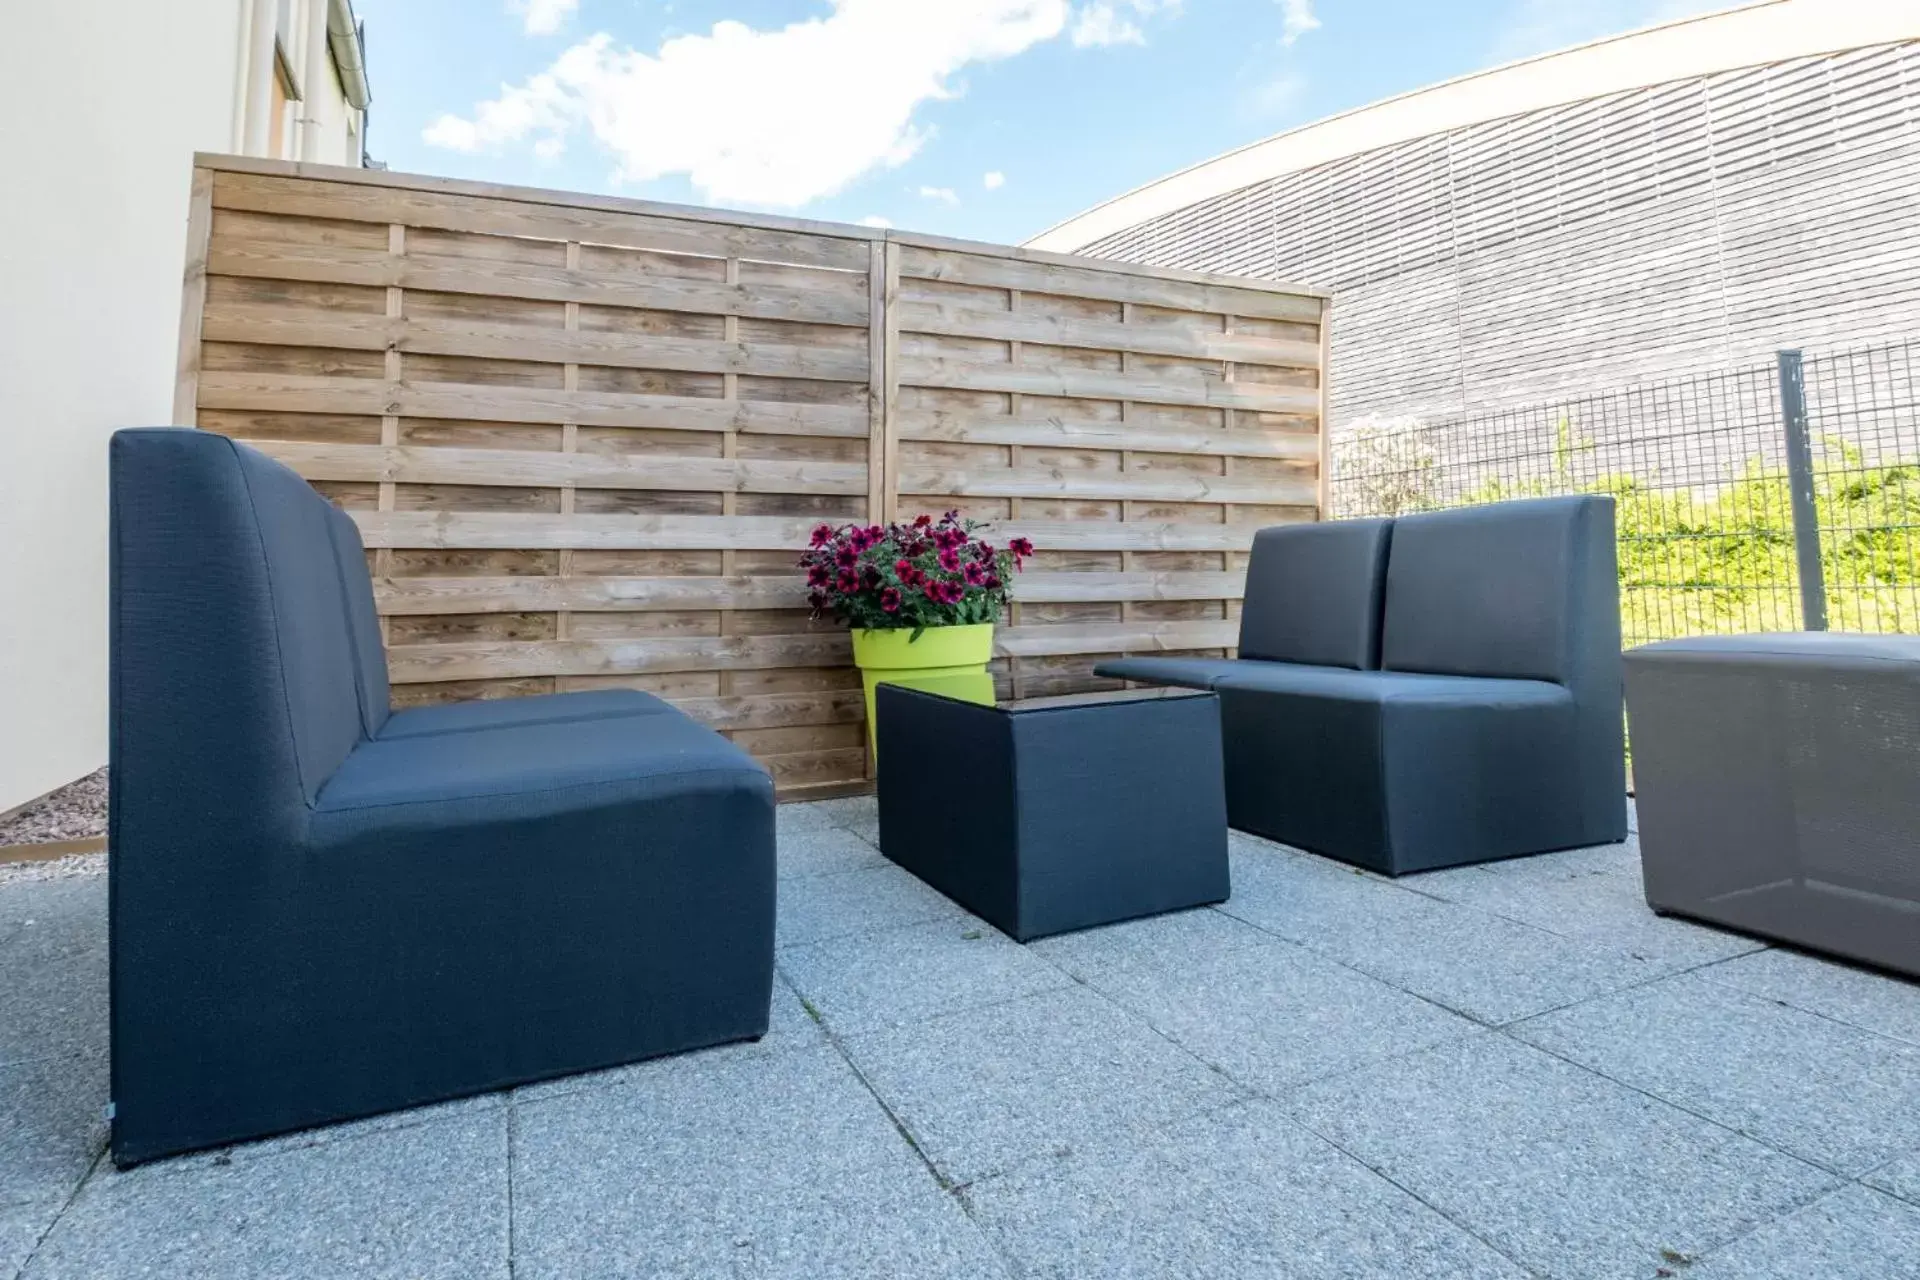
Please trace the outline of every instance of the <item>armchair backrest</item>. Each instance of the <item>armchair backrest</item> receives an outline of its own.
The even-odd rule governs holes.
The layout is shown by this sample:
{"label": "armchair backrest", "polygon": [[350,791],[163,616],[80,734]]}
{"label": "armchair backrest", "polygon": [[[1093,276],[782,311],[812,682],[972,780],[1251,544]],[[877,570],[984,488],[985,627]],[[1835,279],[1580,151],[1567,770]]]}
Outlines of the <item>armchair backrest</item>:
{"label": "armchair backrest", "polygon": [[1400,517],[1395,524],[1387,568],[1381,666],[1400,671],[1545,680],[1574,687],[1589,679],[1619,682],[1620,627],[1613,499],[1605,496],[1577,496],[1503,502]]}
{"label": "armchair backrest", "polygon": [[1242,658],[1369,670],[1380,666],[1380,619],[1392,520],[1368,518],[1264,528],[1255,535],[1247,572],[1238,648]]}
{"label": "armchair backrest", "polygon": [[267,822],[305,808],[360,740],[377,731],[385,716],[386,675],[363,550],[353,525],[293,472],[261,454],[210,432],[155,427],[117,432],[111,443],[111,746],[116,801],[123,785],[147,819],[170,815],[185,830]]}

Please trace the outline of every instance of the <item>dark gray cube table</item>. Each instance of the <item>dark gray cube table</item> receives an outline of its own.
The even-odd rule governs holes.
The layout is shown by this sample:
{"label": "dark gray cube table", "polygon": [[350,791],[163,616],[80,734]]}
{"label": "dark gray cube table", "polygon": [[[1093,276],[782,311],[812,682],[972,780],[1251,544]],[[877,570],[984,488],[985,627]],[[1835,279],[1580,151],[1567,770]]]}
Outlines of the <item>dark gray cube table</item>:
{"label": "dark gray cube table", "polygon": [[887,684],[877,691],[880,846],[887,857],[1019,941],[1226,900],[1229,894],[1226,815],[1218,702],[1212,693],[1177,690],[1126,691],[985,706]]}

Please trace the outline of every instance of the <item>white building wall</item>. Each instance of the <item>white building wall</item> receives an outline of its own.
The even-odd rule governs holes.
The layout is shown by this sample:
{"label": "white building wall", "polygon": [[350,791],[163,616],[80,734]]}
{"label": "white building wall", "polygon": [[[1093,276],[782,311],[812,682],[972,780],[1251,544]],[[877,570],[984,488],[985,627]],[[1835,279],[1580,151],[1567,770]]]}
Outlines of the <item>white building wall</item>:
{"label": "white building wall", "polygon": [[[111,21],[93,4],[21,5],[7,17],[8,72],[0,78],[0,146],[8,173],[0,203],[0,586],[0,813],[98,768],[107,758],[107,562],[106,441],[119,426],[166,424],[171,418],[192,153],[237,150],[245,136],[247,22],[256,0],[169,0],[112,6]],[[321,161],[347,161],[345,104],[330,74],[323,103]],[[281,6],[270,0],[258,7],[277,21]],[[294,0],[292,26],[311,1]]]}

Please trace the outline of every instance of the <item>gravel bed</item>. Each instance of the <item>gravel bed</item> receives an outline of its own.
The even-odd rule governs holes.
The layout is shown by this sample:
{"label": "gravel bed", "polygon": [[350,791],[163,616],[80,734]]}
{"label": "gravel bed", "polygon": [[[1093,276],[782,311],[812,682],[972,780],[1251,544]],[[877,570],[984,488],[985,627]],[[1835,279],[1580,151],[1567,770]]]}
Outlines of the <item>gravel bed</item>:
{"label": "gravel bed", "polygon": [[105,835],[107,827],[107,770],[103,768],[59,789],[10,817],[0,821],[0,847],[78,840]]}
{"label": "gravel bed", "polygon": [[59,880],[106,874],[108,857],[103,853],[69,855],[46,860],[14,863],[0,863],[0,889],[23,883]]}

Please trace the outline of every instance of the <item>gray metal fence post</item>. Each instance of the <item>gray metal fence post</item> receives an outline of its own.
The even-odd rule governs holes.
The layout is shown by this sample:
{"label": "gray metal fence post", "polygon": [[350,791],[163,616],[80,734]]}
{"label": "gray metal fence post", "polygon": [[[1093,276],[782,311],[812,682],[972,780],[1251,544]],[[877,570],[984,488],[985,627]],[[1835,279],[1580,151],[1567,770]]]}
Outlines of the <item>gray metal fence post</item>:
{"label": "gray metal fence post", "polygon": [[1782,350],[1777,353],[1779,395],[1788,469],[1796,556],[1804,630],[1822,631],[1827,628],[1826,597],[1805,395],[1802,356],[1800,350]]}

